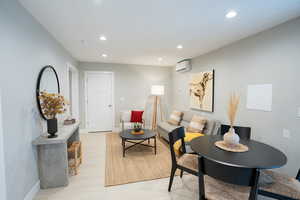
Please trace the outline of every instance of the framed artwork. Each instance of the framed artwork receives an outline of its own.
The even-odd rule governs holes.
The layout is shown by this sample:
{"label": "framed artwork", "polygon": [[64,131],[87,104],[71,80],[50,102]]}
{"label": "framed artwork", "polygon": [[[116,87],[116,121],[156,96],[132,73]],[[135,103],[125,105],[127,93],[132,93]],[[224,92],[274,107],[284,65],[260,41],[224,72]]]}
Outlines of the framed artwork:
{"label": "framed artwork", "polygon": [[201,110],[202,111],[213,112],[214,110],[214,79],[215,77],[214,70],[210,70],[212,71],[208,71],[192,74],[191,80],[189,85],[190,103],[190,107],[193,109]]}

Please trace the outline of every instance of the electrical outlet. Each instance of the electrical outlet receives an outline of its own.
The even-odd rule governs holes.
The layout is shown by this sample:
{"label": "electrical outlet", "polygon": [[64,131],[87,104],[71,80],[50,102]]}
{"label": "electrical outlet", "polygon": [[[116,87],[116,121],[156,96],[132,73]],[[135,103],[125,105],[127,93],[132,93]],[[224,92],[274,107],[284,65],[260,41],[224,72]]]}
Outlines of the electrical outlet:
{"label": "electrical outlet", "polygon": [[291,134],[289,130],[287,129],[283,129],[283,137],[289,139],[291,136]]}

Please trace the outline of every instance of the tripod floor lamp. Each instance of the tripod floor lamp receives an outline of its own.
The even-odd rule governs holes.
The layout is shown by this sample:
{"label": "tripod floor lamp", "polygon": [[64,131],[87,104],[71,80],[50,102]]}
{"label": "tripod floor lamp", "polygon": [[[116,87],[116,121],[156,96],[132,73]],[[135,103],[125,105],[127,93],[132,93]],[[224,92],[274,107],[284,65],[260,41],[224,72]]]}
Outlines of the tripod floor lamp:
{"label": "tripod floor lamp", "polygon": [[[160,114],[160,117],[163,121],[163,114],[162,107],[161,96],[165,95],[164,94],[164,86],[162,85],[152,85],[151,90],[151,94],[154,99],[153,105],[152,116],[152,130],[156,130],[157,125],[158,115],[159,114]],[[157,112],[159,111],[159,113]]]}

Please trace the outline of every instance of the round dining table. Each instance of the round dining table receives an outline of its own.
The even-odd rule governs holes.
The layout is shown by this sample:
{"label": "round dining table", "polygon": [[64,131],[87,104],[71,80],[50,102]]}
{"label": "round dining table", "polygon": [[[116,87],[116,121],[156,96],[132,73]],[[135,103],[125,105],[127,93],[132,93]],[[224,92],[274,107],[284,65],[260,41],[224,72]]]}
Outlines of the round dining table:
{"label": "round dining table", "polygon": [[203,157],[214,162],[224,165],[233,167],[244,168],[263,169],[267,169],[278,168],[284,166],[287,162],[287,158],[284,153],[277,149],[269,145],[253,140],[241,140],[240,143],[248,146],[249,150],[245,152],[241,152],[239,153],[235,152],[231,152],[223,150],[214,145],[216,141],[224,140],[222,135],[206,135],[208,136],[203,136],[193,139],[190,143],[191,148],[194,152]]}

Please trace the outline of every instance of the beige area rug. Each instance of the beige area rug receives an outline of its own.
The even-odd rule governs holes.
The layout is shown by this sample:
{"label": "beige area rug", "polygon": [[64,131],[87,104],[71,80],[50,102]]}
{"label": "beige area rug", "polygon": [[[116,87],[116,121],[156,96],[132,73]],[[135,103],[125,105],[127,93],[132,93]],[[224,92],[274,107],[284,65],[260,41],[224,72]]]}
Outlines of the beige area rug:
{"label": "beige area rug", "polygon": [[[105,186],[111,186],[144,181],[165,178],[170,176],[171,164],[171,159],[170,152],[168,148],[167,144],[163,143],[160,139],[157,139],[157,153],[155,156],[153,148],[146,147],[139,145],[129,149],[126,152],[125,159],[122,155],[122,150],[121,139],[118,133],[106,133],[106,158],[105,181]],[[153,145],[154,141],[152,139],[150,145]],[[130,143],[126,143],[126,145],[131,145]]]}

